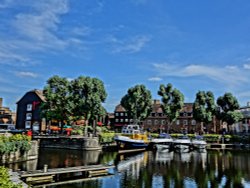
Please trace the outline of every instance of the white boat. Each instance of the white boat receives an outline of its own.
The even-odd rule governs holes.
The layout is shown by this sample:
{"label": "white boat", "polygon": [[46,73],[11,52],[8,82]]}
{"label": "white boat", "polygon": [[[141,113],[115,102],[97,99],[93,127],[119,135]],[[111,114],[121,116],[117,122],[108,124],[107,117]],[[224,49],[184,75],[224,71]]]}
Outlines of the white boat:
{"label": "white boat", "polygon": [[192,145],[194,149],[203,150],[205,150],[207,145],[207,143],[203,138],[203,137],[199,135],[195,137],[192,141]]}
{"label": "white boat", "polygon": [[176,151],[183,152],[189,152],[190,150],[191,140],[187,137],[189,136],[183,135],[181,136],[180,136],[176,139],[173,141],[174,148]]}
{"label": "white boat", "polygon": [[151,142],[154,148],[155,147],[158,150],[156,151],[163,152],[168,152],[173,142],[173,141],[172,137],[169,134],[163,133],[159,135],[159,138],[155,138],[151,140]]}
{"label": "white boat", "polygon": [[114,139],[116,141],[118,148],[119,149],[144,149],[147,147],[148,147],[149,142],[146,134],[143,133],[139,126],[140,125],[127,125],[123,127],[122,131],[122,135],[116,135]]}

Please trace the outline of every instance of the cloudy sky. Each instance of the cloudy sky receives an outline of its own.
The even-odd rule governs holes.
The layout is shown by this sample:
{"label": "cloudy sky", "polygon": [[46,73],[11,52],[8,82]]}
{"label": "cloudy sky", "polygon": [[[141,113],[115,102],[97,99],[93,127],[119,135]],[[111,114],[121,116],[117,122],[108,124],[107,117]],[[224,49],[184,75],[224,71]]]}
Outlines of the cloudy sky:
{"label": "cloudy sky", "polygon": [[108,95],[105,105],[106,109],[111,113],[129,88],[139,84],[144,84],[151,92],[154,99],[159,99],[157,92],[160,84],[171,83],[185,95],[185,102],[193,102],[196,94],[199,90],[212,91],[216,98],[226,92],[230,92],[237,97],[242,107],[250,98],[250,0],[237,1],[231,0],[206,0],[202,1],[192,0],[185,1],[163,0],[74,0],[0,0],[0,95],[4,100],[4,105],[16,110],[16,102],[28,91],[34,89],[42,89],[50,77],[56,75],[73,79],[81,75],[100,78],[104,83]]}

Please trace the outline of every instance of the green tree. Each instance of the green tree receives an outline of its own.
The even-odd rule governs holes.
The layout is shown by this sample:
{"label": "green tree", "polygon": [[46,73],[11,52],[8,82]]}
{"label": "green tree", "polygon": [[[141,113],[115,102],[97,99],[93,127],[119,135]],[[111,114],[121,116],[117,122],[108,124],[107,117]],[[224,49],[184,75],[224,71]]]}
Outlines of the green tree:
{"label": "green tree", "polygon": [[229,125],[231,125],[235,123],[235,122],[239,122],[242,118],[243,120],[243,115],[240,111],[236,111],[240,108],[238,101],[236,97],[235,97],[230,93],[225,93],[224,95],[219,97],[217,100],[217,104],[219,108],[218,112],[217,110],[217,115],[218,119],[222,120],[222,121],[227,123],[227,130],[229,130]]}
{"label": "green tree", "polygon": [[212,122],[216,111],[216,108],[214,96],[212,92],[210,91],[207,92],[203,91],[198,91],[196,95],[196,98],[193,105],[193,116],[195,120],[201,122],[201,132],[203,132],[203,123],[207,123],[205,124]]}
{"label": "green tree", "polygon": [[102,103],[106,101],[105,100],[107,96],[107,94],[105,90],[104,85],[102,81],[96,78],[94,78],[81,76],[71,82],[70,89],[70,97],[72,114],[78,119],[83,118],[86,120],[85,136],[87,133],[87,129],[88,123],[91,119],[91,121],[95,121],[98,116],[103,115],[104,115],[105,111],[105,110],[102,105]]}
{"label": "green tree", "polygon": [[67,121],[70,116],[69,96],[69,86],[70,82],[65,78],[60,77],[56,75],[48,79],[47,84],[44,88],[43,90],[43,94],[45,98],[46,102],[45,101],[42,105],[42,116],[46,118],[46,120],[57,120],[61,125],[61,129],[65,121]]}
{"label": "green tree", "polygon": [[162,98],[161,101],[162,101],[162,105],[163,113],[167,116],[168,120],[168,131],[167,129],[168,133],[173,123],[179,117],[179,113],[182,108],[183,108],[184,104],[184,95],[177,89],[172,87],[172,84],[168,83],[166,87],[162,84],[160,85],[158,93]]}
{"label": "green tree", "polygon": [[133,87],[128,89],[127,94],[123,96],[120,103],[126,110],[128,114],[128,116],[133,118],[133,122],[136,124],[142,120],[143,120],[148,117],[151,112],[152,106],[152,98],[151,93],[149,90],[148,91],[144,85],[137,85]]}

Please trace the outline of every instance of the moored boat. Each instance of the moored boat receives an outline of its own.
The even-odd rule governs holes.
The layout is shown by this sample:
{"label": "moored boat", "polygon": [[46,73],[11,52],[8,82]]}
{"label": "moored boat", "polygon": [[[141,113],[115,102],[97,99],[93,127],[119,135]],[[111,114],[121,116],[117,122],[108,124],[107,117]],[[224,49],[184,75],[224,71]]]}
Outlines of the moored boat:
{"label": "moored boat", "polygon": [[174,149],[179,152],[189,152],[190,150],[191,140],[187,137],[189,136],[183,135],[180,136],[176,139],[173,141]]}
{"label": "moored boat", "polygon": [[151,144],[158,150],[156,151],[163,152],[168,152],[170,149],[173,142],[173,141],[172,137],[168,134],[167,133],[164,133],[160,134],[158,138],[155,138],[151,140]]}
{"label": "moored boat", "polygon": [[207,143],[203,138],[203,137],[199,135],[195,137],[192,141],[192,145],[193,149],[204,150],[206,149]]}
{"label": "moored boat", "polygon": [[122,135],[116,135],[114,139],[116,142],[119,150],[122,149],[144,149],[148,147],[149,143],[148,139],[146,134],[143,133],[139,126],[140,125],[127,125],[123,127],[122,131]]}

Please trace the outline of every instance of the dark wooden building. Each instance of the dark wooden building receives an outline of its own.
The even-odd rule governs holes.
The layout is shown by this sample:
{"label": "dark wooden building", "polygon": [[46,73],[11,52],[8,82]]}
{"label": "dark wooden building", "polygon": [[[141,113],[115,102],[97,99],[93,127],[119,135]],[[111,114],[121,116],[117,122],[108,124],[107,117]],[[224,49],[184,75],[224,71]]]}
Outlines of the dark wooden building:
{"label": "dark wooden building", "polygon": [[30,129],[34,131],[43,131],[46,129],[46,125],[43,122],[40,113],[40,106],[42,102],[45,102],[45,99],[43,95],[41,90],[39,90],[35,89],[26,93],[17,103],[17,113],[16,128],[19,129]]}

